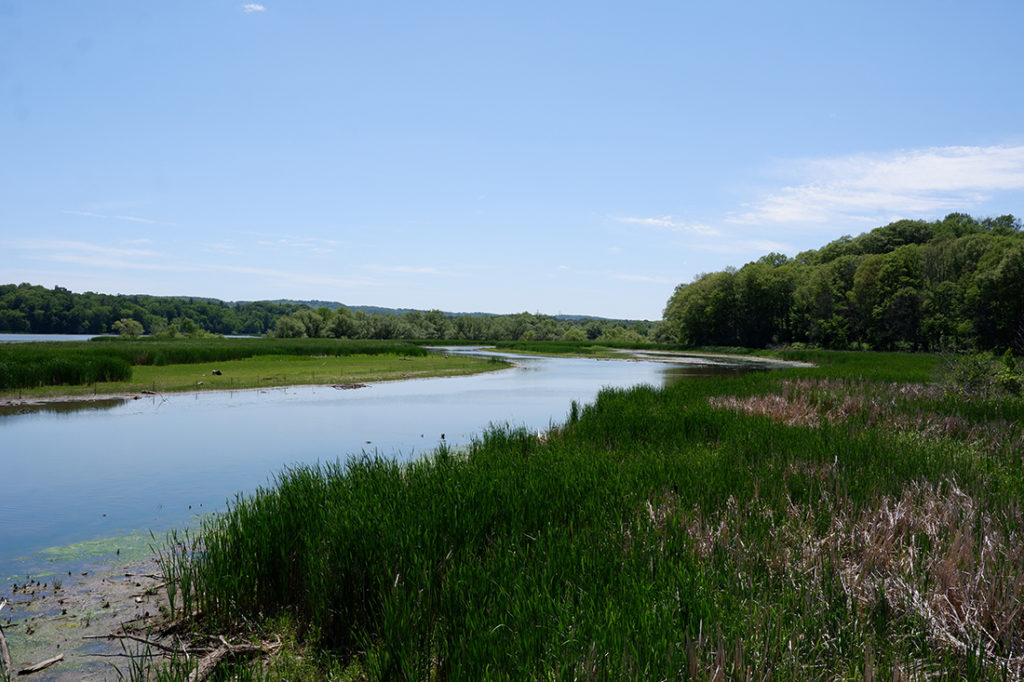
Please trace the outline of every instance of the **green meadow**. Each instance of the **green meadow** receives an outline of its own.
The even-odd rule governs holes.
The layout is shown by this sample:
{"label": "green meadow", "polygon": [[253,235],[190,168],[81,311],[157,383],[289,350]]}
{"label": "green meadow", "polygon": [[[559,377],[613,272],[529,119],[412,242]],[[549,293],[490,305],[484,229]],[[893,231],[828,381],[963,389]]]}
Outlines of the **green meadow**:
{"label": "green meadow", "polygon": [[[206,521],[194,536],[174,535],[162,557],[174,617],[187,619],[196,642],[214,633],[250,640],[283,638],[284,648],[267,659],[220,666],[220,679],[666,679],[807,680],[1018,679],[1024,669],[1024,405],[1019,396],[965,384],[935,355],[806,351],[779,354],[818,366],[681,382],[666,389],[604,390],[592,405],[567,405],[567,421],[546,434],[492,428],[463,452],[443,448],[410,465],[366,457],[282,471],[272,484]],[[183,678],[196,663],[179,657],[161,666],[136,658],[133,677]]]}
{"label": "green meadow", "polygon": [[238,339],[206,338],[165,340],[153,339],[11,344],[0,344],[0,398],[88,397],[92,395],[207,390],[227,390],[305,384],[347,384],[435,376],[451,376],[475,373],[507,367],[503,362],[430,353],[408,342],[323,339]]}

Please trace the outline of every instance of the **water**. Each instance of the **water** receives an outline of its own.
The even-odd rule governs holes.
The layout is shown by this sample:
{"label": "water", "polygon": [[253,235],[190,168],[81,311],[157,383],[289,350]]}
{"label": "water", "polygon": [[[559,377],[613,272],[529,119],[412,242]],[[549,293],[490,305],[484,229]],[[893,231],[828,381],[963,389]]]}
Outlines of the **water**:
{"label": "water", "polygon": [[591,402],[602,387],[625,387],[641,384],[660,386],[683,377],[736,369],[711,366],[569,358],[519,357],[515,369],[475,376],[383,383],[352,390],[317,387],[152,396],[134,400],[50,406],[38,411],[0,416],[0,579],[46,569],[47,563],[40,550],[47,547],[150,530],[158,532],[195,523],[196,515],[223,509],[236,494],[271,483],[273,474],[290,465],[328,461],[366,453],[406,460],[423,455],[444,440],[454,447],[465,445],[491,423],[541,430],[565,420],[571,401]]}
{"label": "water", "polygon": [[0,343],[35,342],[60,341],[88,341],[97,335],[81,334],[56,334],[0,333]]}

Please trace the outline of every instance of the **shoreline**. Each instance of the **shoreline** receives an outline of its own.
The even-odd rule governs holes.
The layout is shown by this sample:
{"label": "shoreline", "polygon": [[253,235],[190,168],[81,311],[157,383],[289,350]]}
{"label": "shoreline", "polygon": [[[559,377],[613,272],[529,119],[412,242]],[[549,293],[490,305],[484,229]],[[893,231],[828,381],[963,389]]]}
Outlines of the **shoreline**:
{"label": "shoreline", "polygon": [[410,375],[363,381],[312,383],[308,382],[277,384],[258,386],[202,388],[191,387],[186,390],[153,391],[149,390],[86,394],[66,393],[52,395],[30,396],[0,396],[0,417],[4,409],[40,407],[65,404],[72,405],[86,403],[119,401],[125,402],[143,399],[170,396],[226,393],[231,392],[254,391],[307,387],[324,387],[339,390],[351,390],[368,387],[378,384],[429,379],[454,378],[472,376],[511,369],[517,365],[510,362],[508,366],[461,374],[440,374],[409,376]]}
{"label": "shoreline", "polygon": [[[816,367],[814,363],[760,356],[753,356],[722,353],[710,353],[679,351],[641,350],[622,350],[618,352],[629,355],[631,359],[682,364],[737,365],[761,365],[780,368],[786,367],[799,368],[807,368]],[[717,360],[723,360],[729,362],[717,362]]]}
{"label": "shoreline", "polygon": [[[0,415],[16,413],[17,408],[25,408],[119,401],[125,402],[168,395],[185,395],[317,386],[333,387],[340,390],[356,389],[382,383],[423,379],[469,376],[510,369],[516,365],[513,361],[509,361],[510,367],[503,367],[462,374],[439,374],[415,376],[402,376],[365,381],[312,383],[308,382],[225,388],[204,388],[190,387],[186,390],[155,391],[151,390],[99,392],[90,394],[73,392],[30,396],[0,395]],[[763,365],[771,367],[815,367],[813,363],[794,361],[758,356],[746,356],[729,354],[630,349],[615,349],[614,353],[621,355],[623,360],[663,362],[679,364],[736,365]],[[66,388],[77,390],[88,387],[75,386]],[[500,351],[515,355],[516,351]],[[578,355],[583,359],[589,356]]]}
{"label": "shoreline", "polygon": [[60,656],[60,660],[31,677],[36,680],[110,680],[131,665],[131,659],[144,655],[145,647],[136,641],[117,636],[133,634],[147,638],[165,620],[168,601],[164,580],[155,556],[122,563],[117,561],[90,563],[87,570],[61,577],[52,575],[12,586],[0,619],[12,661],[11,680],[21,670],[45,660]]}
{"label": "shoreline", "polygon": [[263,387],[220,388],[180,391],[156,391],[101,393],[86,395],[71,394],[15,398],[0,398],[0,409],[8,408],[118,401],[125,402],[149,398],[250,391],[265,391],[269,390],[305,387],[325,387],[346,390],[369,387],[374,384],[395,381],[408,381],[427,378],[449,378],[443,375],[432,377],[411,377],[345,384],[314,384],[310,383],[298,384],[286,384]]}

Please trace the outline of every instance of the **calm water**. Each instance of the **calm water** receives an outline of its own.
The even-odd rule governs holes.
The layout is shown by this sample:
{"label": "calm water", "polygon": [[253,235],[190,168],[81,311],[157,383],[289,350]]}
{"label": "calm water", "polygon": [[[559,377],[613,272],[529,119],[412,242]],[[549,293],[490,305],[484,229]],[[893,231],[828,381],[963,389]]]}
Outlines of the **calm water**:
{"label": "calm water", "polygon": [[542,429],[564,421],[571,401],[591,402],[603,386],[661,385],[683,377],[734,370],[728,368],[569,358],[517,358],[518,368],[479,376],[384,383],[353,390],[318,387],[159,396],[100,405],[63,405],[31,413],[0,416],[0,579],[39,570],[46,563],[39,553],[42,548],[151,529],[157,532],[194,523],[196,514],[223,509],[236,493],[255,490],[288,465],[341,459],[367,452],[407,461],[435,448],[443,434],[450,445],[462,446],[491,423]]}
{"label": "calm water", "polygon": [[97,335],[77,334],[22,334],[0,333],[0,343],[17,342],[35,342],[58,341],[88,341]]}

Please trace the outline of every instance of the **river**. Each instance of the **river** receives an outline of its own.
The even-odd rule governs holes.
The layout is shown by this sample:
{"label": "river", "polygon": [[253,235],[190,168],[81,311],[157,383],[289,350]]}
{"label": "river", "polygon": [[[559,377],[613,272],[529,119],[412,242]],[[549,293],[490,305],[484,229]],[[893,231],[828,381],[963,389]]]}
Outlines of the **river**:
{"label": "river", "polygon": [[[224,509],[234,496],[267,484],[285,467],[368,454],[406,460],[424,455],[443,441],[454,447],[463,446],[491,424],[542,430],[565,420],[571,402],[590,403],[602,387],[657,386],[695,375],[739,371],[724,365],[682,365],[663,362],[517,356],[515,369],[474,376],[383,383],[343,391],[326,386],[151,396],[135,400],[53,405],[37,411],[0,416],[0,580],[54,571],[54,560],[108,560],[116,548],[149,544],[149,534],[196,524],[197,516]],[[446,349],[450,352],[486,352],[477,350]]]}

